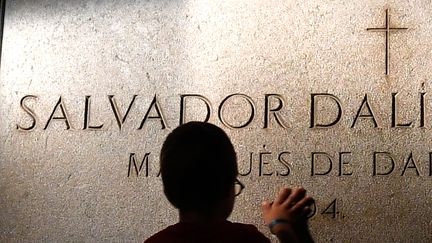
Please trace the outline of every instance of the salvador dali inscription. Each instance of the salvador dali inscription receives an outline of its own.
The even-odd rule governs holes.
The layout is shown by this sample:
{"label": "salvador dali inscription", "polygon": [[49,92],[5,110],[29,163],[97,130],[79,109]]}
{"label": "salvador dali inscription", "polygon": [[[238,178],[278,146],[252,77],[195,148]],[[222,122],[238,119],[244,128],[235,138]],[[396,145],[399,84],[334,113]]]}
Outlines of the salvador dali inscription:
{"label": "salvador dali inscription", "polygon": [[[265,129],[276,126],[283,129],[290,129],[289,123],[299,123],[281,114],[284,109],[298,109],[302,107],[293,107],[286,103],[285,98],[282,94],[264,94],[260,97],[252,97],[246,94],[237,93],[227,95],[220,102],[215,103],[202,95],[196,94],[180,94],[177,99],[173,98],[171,102],[179,102],[179,108],[177,113],[178,123],[166,120],[166,111],[155,94],[149,104],[142,103],[139,94],[131,95],[128,104],[120,105],[115,95],[107,95],[105,100],[93,100],[91,95],[82,97],[83,103],[81,107],[74,107],[74,110],[82,110],[82,114],[70,114],[68,100],[62,96],[58,97],[56,103],[50,104],[39,104],[37,95],[25,95],[20,100],[21,121],[17,121],[16,129],[21,131],[48,130],[54,122],[62,123],[65,130],[97,130],[104,131],[114,129],[133,129],[140,130],[147,126],[158,126],[162,129],[174,127],[187,121],[188,107],[188,102],[192,100],[198,101],[205,110],[204,114],[199,114],[203,121],[208,121],[213,116],[224,126],[231,129],[241,129],[250,126],[258,117],[257,113],[261,112],[262,118],[259,122],[261,128]],[[391,110],[385,111],[385,114],[378,114],[376,107],[383,105],[376,102],[376,97],[372,98],[370,94],[364,94],[361,103],[351,103],[351,99],[343,100],[334,94],[326,93],[311,93],[304,105],[309,108],[309,128],[330,128],[340,124],[341,120],[348,119],[350,128],[354,128],[361,124],[374,128],[430,128],[427,118],[427,113],[432,107],[430,103],[426,102],[427,92],[420,92],[414,95],[418,96],[418,101],[416,107],[403,107],[406,97],[402,94],[395,92],[379,98],[379,100],[385,100],[390,104]],[[242,102],[242,110],[247,112],[247,117],[240,120],[236,117],[236,124],[226,118],[235,116],[240,110],[227,108],[233,100]],[[91,108],[91,102],[96,102],[105,106],[111,111],[106,114],[98,114],[102,121],[92,121],[91,117],[94,113]],[[126,123],[128,116],[133,113],[135,105],[145,107],[146,113],[139,114],[142,118],[138,124],[132,124]],[[415,115],[411,117],[400,117],[403,109],[416,110]],[[355,115],[348,117],[344,111],[346,107],[358,107]],[[104,122],[114,119],[117,126],[111,127],[105,126]],[[72,124],[71,115],[78,119],[73,120],[82,120],[81,124]],[[331,121],[323,122],[322,117],[332,116]],[[42,112],[38,107],[47,107],[51,109]],[[262,106],[261,111],[256,108],[260,101]],[[50,114],[42,118],[39,113]]]}
{"label": "salvador dali inscription", "polygon": [[[291,129],[289,124],[299,123],[282,114],[285,109],[297,109],[301,107],[293,107],[286,103],[286,97],[280,94],[264,94],[260,97],[252,97],[245,94],[236,93],[227,95],[220,102],[215,103],[203,95],[193,94],[182,94],[172,101],[179,105],[177,122],[167,120],[163,103],[158,100],[158,96],[154,95],[150,103],[145,104],[141,102],[140,95],[131,95],[129,101],[122,105],[118,102],[117,96],[107,95],[105,100],[94,100],[90,95],[82,97],[82,114],[70,114],[68,101],[62,97],[58,97],[57,101],[51,105],[47,104],[38,104],[38,96],[34,95],[23,96],[20,101],[20,110],[23,119],[16,124],[16,130],[31,132],[38,130],[59,130],[50,126],[55,122],[63,126],[65,130],[85,131],[90,130],[103,132],[112,129],[120,130],[124,129],[138,131],[143,129],[147,126],[158,126],[161,130],[181,124],[187,121],[189,109],[194,108],[189,106],[189,102],[195,100],[195,105],[200,104],[203,112],[200,116],[205,121],[215,118],[225,127],[231,129],[241,129],[252,125],[252,121],[263,129]],[[427,100],[427,92],[420,92],[414,95],[418,99],[416,107],[403,106],[407,94],[391,93],[378,100],[387,100],[390,110],[386,111],[387,116],[378,113],[377,108],[380,104],[374,102],[370,94],[364,94],[362,101],[357,103],[350,103],[333,94],[325,93],[311,93],[309,97],[305,99],[309,112],[309,124],[303,124],[304,129],[328,129],[340,127],[343,119],[349,120],[347,129],[384,129],[429,129],[430,125],[427,119],[427,114],[432,107]],[[356,174],[356,163],[367,163],[369,167],[368,176],[432,176],[432,152],[417,154],[412,151],[405,151],[403,156],[377,148],[359,161],[352,161],[353,154],[357,151],[311,151],[306,155],[309,174],[305,176],[317,177],[324,176],[348,177]],[[272,177],[285,177],[292,174],[292,163],[299,160],[293,152],[289,150],[273,151],[264,144],[261,150],[240,154],[239,162],[243,160],[240,175],[245,176]],[[158,177],[156,150],[128,153],[128,159],[127,177],[135,176],[144,177]],[[225,117],[235,117],[239,110],[227,108],[233,100],[242,101],[242,109],[249,114],[235,124],[229,123]],[[96,102],[100,105],[105,102],[106,107],[111,113],[99,115],[100,121],[91,120],[93,113],[91,107],[91,102]],[[128,116],[134,113],[136,106],[143,106],[145,113],[139,114],[142,118],[138,124],[127,123]],[[411,117],[401,117],[401,111],[405,109],[416,110],[415,114]],[[348,117],[345,111],[347,106],[357,108],[353,116]],[[42,113],[49,114],[45,118],[40,116],[38,107],[53,107]],[[77,116],[81,118],[82,124],[72,124],[70,116]],[[117,126],[109,127],[104,124],[111,119]],[[323,122],[322,117],[332,116],[330,121]],[[263,107],[260,112],[256,107]]]}

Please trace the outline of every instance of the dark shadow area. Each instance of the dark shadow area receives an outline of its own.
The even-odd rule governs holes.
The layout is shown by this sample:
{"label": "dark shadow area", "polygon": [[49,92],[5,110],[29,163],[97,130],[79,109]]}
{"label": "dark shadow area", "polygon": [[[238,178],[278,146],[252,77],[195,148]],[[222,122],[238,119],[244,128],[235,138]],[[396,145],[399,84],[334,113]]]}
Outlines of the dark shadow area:
{"label": "dark shadow area", "polygon": [[4,24],[5,8],[5,4],[6,0],[0,0],[0,68],[1,66],[2,49],[3,35]]}

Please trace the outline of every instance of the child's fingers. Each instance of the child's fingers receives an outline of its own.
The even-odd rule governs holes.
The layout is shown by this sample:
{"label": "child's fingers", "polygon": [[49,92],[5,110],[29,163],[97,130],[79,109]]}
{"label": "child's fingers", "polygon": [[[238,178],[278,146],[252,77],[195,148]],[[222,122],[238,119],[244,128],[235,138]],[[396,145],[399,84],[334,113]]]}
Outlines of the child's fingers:
{"label": "child's fingers", "polygon": [[303,208],[303,214],[306,218],[312,211],[313,210],[309,207],[307,206]]}
{"label": "child's fingers", "polygon": [[279,192],[274,202],[277,205],[279,205],[285,202],[287,198],[291,195],[291,189],[289,188],[282,188]]}
{"label": "child's fingers", "polygon": [[263,201],[262,204],[262,208],[264,212],[268,212],[266,211],[270,210],[271,205],[272,204],[267,201]]}
{"label": "child's fingers", "polygon": [[307,208],[311,209],[308,206],[312,205],[314,201],[314,199],[312,197],[306,196],[305,197],[295,204],[292,208],[292,210],[297,211],[298,209],[298,211],[302,210],[307,207]]}
{"label": "child's fingers", "polygon": [[289,208],[295,205],[299,201],[303,198],[304,198],[306,194],[306,190],[303,188],[296,188],[298,189],[294,189],[293,192],[292,192],[284,203]]}

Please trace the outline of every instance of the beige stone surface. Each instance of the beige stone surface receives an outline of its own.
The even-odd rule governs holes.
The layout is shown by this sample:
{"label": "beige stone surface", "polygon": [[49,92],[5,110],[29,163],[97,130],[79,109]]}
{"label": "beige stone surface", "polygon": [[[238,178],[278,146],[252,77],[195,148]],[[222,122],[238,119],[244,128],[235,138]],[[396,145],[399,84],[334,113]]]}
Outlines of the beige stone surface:
{"label": "beige stone surface", "polygon": [[[236,145],[241,173],[247,173],[251,152],[253,156],[251,174],[239,177],[247,187],[239,197],[231,220],[254,224],[269,236],[260,216],[260,200],[272,197],[281,186],[304,186],[317,200],[317,214],[309,221],[316,242],[430,242],[432,222],[431,180],[432,124],[430,69],[432,62],[432,3],[428,1],[350,1],[330,0],[322,1],[272,0],[174,1],[164,0],[142,1],[57,1],[53,0],[33,1],[7,1],[0,82],[0,242],[139,242],[176,221],[176,212],[163,196],[158,170],[158,152],[165,136],[180,123],[180,95],[199,94],[210,100],[212,110],[210,121],[224,128]],[[224,125],[217,116],[220,104],[228,96],[237,92],[253,99],[255,115],[251,123],[243,129],[233,129]],[[330,128],[310,128],[312,93],[329,93],[339,98],[343,112],[341,120]],[[222,115],[227,123],[240,126],[249,118],[251,109],[246,100],[238,96],[227,102]],[[278,113],[285,122],[286,128],[280,127],[272,116],[270,128],[264,128],[265,94],[277,94],[284,98],[284,106]],[[368,32],[367,28],[385,26],[385,11],[388,7],[392,27],[406,27],[410,29],[390,33],[390,74],[385,76],[385,34]],[[373,152],[390,152],[395,160],[394,172],[386,176],[373,176]],[[312,152],[325,152],[333,156],[333,170],[327,175],[311,175]],[[324,97],[317,104],[317,122],[329,123],[338,115],[334,101]],[[155,95],[168,127],[162,130],[160,120],[150,120],[138,129]],[[128,177],[130,153],[135,153],[138,162],[149,152],[149,176],[144,169],[138,177],[133,173]],[[186,120],[203,119],[206,113],[203,101],[191,98],[187,103]],[[54,120],[44,129],[60,96],[69,118],[70,130],[62,120]],[[374,127],[371,119],[362,118],[352,125],[366,93],[378,126]],[[133,97],[137,95],[126,120],[120,130],[110,103],[108,95],[113,95],[123,116]],[[100,130],[84,130],[85,96],[91,96],[91,126],[104,125]],[[16,128],[32,125],[32,117],[20,107],[20,100],[27,95],[37,96],[23,101],[35,114],[35,127],[27,132]],[[396,93],[397,118],[399,123],[413,122],[410,127],[392,127],[392,93]],[[351,152],[341,156],[349,164],[343,166],[344,173],[353,172],[350,176],[338,176],[340,152]],[[338,214],[321,214],[335,198]],[[390,168],[381,154],[378,163],[381,172]],[[327,161],[319,156],[317,171],[326,169]],[[421,128],[421,93],[424,93],[424,124]],[[260,155],[263,151],[262,173],[273,175],[260,177]],[[287,171],[280,158],[289,165],[290,175],[283,176]],[[277,107],[277,100],[272,99],[271,106]]]}

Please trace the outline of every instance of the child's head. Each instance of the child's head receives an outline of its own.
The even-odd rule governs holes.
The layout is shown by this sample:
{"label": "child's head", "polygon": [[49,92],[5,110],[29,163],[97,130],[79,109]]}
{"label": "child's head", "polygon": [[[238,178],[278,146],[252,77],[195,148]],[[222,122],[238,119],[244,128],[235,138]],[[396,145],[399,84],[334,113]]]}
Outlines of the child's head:
{"label": "child's head", "polygon": [[[168,199],[175,207],[184,212],[193,211],[206,213],[207,212],[211,213],[214,208],[228,200],[233,204],[234,186],[234,182],[238,173],[236,158],[236,153],[230,140],[222,129],[212,124],[200,122],[189,122],[178,127],[170,133],[163,144],[160,156],[161,172],[165,194]],[[229,213],[232,211],[232,204]]]}

